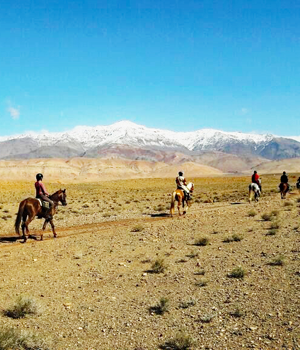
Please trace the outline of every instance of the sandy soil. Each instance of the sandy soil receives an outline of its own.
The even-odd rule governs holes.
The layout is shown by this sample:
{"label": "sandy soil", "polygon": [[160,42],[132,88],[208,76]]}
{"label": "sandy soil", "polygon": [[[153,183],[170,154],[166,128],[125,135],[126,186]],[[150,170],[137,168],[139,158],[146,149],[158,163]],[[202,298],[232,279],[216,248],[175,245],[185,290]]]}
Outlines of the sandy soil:
{"label": "sandy soil", "polygon": [[[270,177],[264,195],[258,203],[247,203],[247,178],[232,178],[196,180],[195,200],[186,217],[167,217],[173,180],[164,186],[169,192],[157,188],[157,183],[151,180],[140,180],[134,183],[125,181],[103,184],[69,186],[69,207],[59,209],[57,216],[57,240],[48,231],[43,242],[31,239],[25,244],[14,238],[12,226],[17,203],[27,191],[27,183],[16,184],[14,193],[8,201],[6,194],[12,192],[12,183],[1,183],[1,230],[0,259],[1,283],[0,294],[1,306],[3,311],[21,295],[26,295],[38,301],[44,309],[39,316],[34,315],[21,319],[12,319],[1,313],[0,318],[1,326],[32,330],[41,337],[51,337],[53,344],[50,349],[128,349],[151,350],[157,349],[180,332],[194,341],[193,349],[300,349],[299,331],[300,277],[299,254],[300,250],[299,195],[293,192],[284,202],[274,188],[276,180]],[[162,297],[169,300],[168,311],[161,316],[148,309],[157,304]],[[151,273],[151,265],[159,258],[167,268],[161,273]],[[239,265],[246,272],[243,279],[227,277]],[[35,220],[31,231],[38,237],[41,221]],[[260,215],[273,212],[273,221],[263,221]],[[279,257],[284,261],[282,267],[268,264]],[[225,243],[225,239],[234,235],[239,236],[242,240]],[[201,238],[208,238],[207,246],[194,245]],[[270,236],[270,226],[275,223],[279,228]],[[87,198],[82,198],[84,192]]]}

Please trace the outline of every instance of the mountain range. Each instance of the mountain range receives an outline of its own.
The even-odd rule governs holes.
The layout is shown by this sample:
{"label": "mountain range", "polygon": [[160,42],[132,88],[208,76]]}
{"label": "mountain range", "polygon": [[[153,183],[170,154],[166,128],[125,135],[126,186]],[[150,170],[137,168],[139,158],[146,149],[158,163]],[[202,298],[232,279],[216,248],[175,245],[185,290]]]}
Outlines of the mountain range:
{"label": "mountain range", "polygon": [[287,138],[268,134],[249,134],[237,132],[227,132],[210,129],[202,129],[191,132],[179,132],[150,128],[127,121],[121,121],[111,125],[91,127],[85,126],[78,126],[69,131],[57,133],[28,133],[14,136],[0,137],[0,159],[7,160],[42,158],[71,158],[75,157],[96,158],[119,158],[131,160],[140,160],[154,162],[161,162],[169,164],[180,164],[191,162],[207,165],[218,169],[224,172],[238,172],[248,170],[262,163],[300,157],[300,137]]}

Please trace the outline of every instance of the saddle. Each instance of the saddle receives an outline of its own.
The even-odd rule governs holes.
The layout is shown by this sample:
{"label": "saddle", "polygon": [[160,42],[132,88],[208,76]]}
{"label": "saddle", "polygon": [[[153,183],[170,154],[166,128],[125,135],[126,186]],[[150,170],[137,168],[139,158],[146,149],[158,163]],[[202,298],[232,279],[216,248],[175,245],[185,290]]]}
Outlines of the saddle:
{"label": "saddle", "polygon": [[43,209],[49,209],[50,207],[50,203],[42,200],[40,198],[36,198],[39,202]]}

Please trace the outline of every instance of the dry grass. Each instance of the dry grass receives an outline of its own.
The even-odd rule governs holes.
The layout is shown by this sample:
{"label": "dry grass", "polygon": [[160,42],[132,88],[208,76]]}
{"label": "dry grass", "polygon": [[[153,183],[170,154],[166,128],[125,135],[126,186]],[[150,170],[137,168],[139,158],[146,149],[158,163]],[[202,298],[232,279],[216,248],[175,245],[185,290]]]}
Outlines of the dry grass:
{"label": "dry grass", "polygon": [[30,297],[24,296],[20,296],[13,305],[4,311],[4,314],[9,317],[16,319],[25,317],[31,315],[37,315],[41,314],[41,309],[40,305],[36,302],[36,300]]}

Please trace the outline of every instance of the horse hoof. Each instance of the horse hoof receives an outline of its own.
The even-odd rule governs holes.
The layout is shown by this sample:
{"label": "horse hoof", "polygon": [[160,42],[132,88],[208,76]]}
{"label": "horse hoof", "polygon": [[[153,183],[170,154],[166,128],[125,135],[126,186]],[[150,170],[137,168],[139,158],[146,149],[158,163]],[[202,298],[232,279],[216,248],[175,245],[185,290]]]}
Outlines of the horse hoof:
{"label": "horse hoof", "polygon": [[43,236],[42,234],[40,240],[43,241]]}

